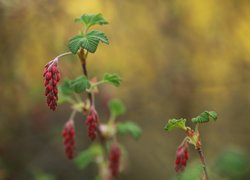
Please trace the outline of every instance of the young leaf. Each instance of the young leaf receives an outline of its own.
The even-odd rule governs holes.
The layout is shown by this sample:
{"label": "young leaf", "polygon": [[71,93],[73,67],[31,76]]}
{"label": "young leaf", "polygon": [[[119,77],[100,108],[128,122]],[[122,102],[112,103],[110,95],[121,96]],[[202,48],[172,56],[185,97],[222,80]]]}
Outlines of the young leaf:
{"label": "young leaf", "polygon": [[123,123],[118,123],[117,128],[118,133],[123,134],[125,134],[130,133],[135,139],[139,138],[142,132],[141,128],[136,124],[132,122],[125,122]]}
{"label": "young leaf", "polygon": [[114,99],[110,101],[109,101],[108,105],[111,112],[111,116],[116,117],[125,113],[126,109],[126,108],[122,102],[122,101],[118,99]]}
{"label": "young leaf", "polygon": [[71,81],[70,87],[73,88],[76,93],[81,93],[85,91],[86,91],[86,89],[90,88],[90,84],[89,80],[84,76],[82,75],[80,76],[74,80]]}
{"label": "young leaf", "polygon": [[217,118],[217,113],[214,111],[205,111],[203,112],[199,115],[191,120],[193,123],[204,123],[209,122],[210,119],[213,119],[215,121]]}
{"label": "young leaf", "polygon": [[169,119],[167,124],[165,125],[164,129],[167,131],[169,131],[175,128],[180,128],[185,130],[186,128],[186,124],[185,126],[186,119],[180,118],[182,119]]}
{"label": "young leaf", "polygon": [[102,150],[101,146],[96,144],[94,145],[93,145],[88,149],[80,153],[74,160],[74,161],[78,168],[82,170],[83,169],[89,164],[93,161],[94,161],[95,158],[103,153]]}
{"label": "young leaf", "polygon": [[79,22],[84,24],[86,26],[86,30],[87,29],[92,26],[96,24],[103,25],[108,24],[108,23],[102,16],[102,14],[98,13],[100,14],[84,14],[78,18],[75,19],[75,22]]}
{"label": "young leaf", "polygon": [[94,53],[95,52],[100,41],[106,44],[109,44],[109,41],[106,35],[102,32],[97,30],[94,30],[89,32],[85,35],[79,35],[72,37],[69,41],[68,46],[70,50],[73,54],[76,54],[80,47],[81,47],[92,53]]}
{"label": "young leaf", "polygon": [[104,74],[103,80],[112,84],[117,87],[119,86],[122,80],[121,77],[115,74],[111,74],[108,73]]}

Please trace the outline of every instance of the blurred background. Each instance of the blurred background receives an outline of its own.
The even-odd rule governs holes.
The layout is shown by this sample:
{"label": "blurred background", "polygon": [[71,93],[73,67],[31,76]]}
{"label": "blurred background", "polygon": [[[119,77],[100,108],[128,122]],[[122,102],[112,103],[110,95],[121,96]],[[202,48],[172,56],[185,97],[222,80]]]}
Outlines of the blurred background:
{"label": "blurred background", "polygon": [[[143,128],[143,134],[140,139],[136,141],[131,138],[123,137],[119,139],[127,148],[129,154],[127,167],[118,179],[125,180],[129,179],[136,180],[167,180],[175,177],[174,165],[176,148],[181,143],[184,133],[175,129],[172,133],[164,132],[163,128],[169,118],[178,118],[185,117],[189,119],[197,115],[204,110],[214,110],[218,112],[219,117],[216,123],[212,122],[201,126],[203,146],[212,179],[249,179],[250,122],[250,0],[211,0],[207,1],[193,0],[143,0],[69,0],[0,0],[0,92],[1,96],[0,111],[0,179],[11,179],[18,180],[41,179],[45,180],[52,179],[94,179],[97,170],[95,165],[89,167],[83,171],[78,170],[74,164],[65,158],[61,136],[61,130],[70,113],[69,105],[59,106],[56,112],[50,111],[45,102],[42,74],[44,65],[59,54],[68,50],[66,45],[69,38],[79,32],[80,25],[73,22],[75,18],[84,13],[101,13],[109,21],[110,25],[95,27],[106,33],[110,40],[110,46],[101,44],[94,55],[90,54],[88,61],[89,76],[101,77],[104,72],[115,72],[122,76],[123,82],[120,88],[105,87],[97,97],[98,111],[105,117],[106,111],[102,104],[106,97],[117,97],[123,100],[127,107],[127,112],[123,119],[133,120]],[[63,77],[75,77],[82,72],[78,58],[69,56],[60,62],[60,69]],[[90,143],[86,136],[85,117],[78,113],[77,118],[77,152],[84,150]],[[198,155],[195,150],[191,150],[190,164],[199,162]]]}

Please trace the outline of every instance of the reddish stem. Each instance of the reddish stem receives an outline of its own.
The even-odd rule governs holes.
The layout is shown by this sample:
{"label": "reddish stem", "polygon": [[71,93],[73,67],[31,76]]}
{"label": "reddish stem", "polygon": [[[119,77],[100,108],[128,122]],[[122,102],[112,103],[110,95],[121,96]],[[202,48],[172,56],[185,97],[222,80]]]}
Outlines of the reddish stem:
{"label": "reddish stem", "polygon": [[[85,50],[81,48],[79,54],[78,55],[81,61],[83,73],[87,78],[88,76],[86,64],[86,57],[84,51]],[[93,103],[93,98],[91,92],[86,93],[88,94],[88,97],[90,101],[91,105],[92,106],[94,102]]]}

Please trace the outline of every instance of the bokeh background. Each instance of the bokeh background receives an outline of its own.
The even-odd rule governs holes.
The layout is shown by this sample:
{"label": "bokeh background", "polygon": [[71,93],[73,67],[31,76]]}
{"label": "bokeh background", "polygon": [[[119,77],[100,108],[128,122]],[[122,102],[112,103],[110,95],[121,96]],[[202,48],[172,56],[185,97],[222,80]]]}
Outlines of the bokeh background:
{"label": "bokeh background", "polygon": [[[125,137],[119,139],[126,146],[129,154],[127,167],[119,179],[146,180],[164,180],[173,178],[175,174],[174,167],[175,151],[184,136],[183,132],[177,130],[170,133],[164,132],[163,128],[168,119],[174,117],[178,118],[183,117],[190,119],[205,110],[216,110],[219,116],[217,123],[212,122],[201,126],[203,145],[210,173],[215,174],[213,179],[249,179],[250,122],[250,0],[211,0],[207,1],[195,0],[90,0],[0,0],[0,94],[1,98],[0,109],[0,179],[26,180],[31,179],[93,179],[97,171],[94,165],[89,167],[84,171],[78,170],[74,164],[66,159],[64,155],[61,137],[61,130],[71,111],[67,105],[60,106],[56,112],[50,111],[45,104],[42,74],[43,68],[46,63],[57,55],[68,50],[66,44],[69,38],[79,32],[80,25],[73,23],[74,18],[84,13],[101,13],[110,22],[108,26],[96,27],[108,35],[110,42],[109,46],[101,44],[95,55],[89,55],[88,69],[91,76],[101,77],[104,72],[116,72],[122,76],[123,82],[119,89],[107,87],[97,96],[98,110],[104,114],[102,103],[106,96],[118,97],[123,100],[127,107],[127,114],[122,118],[132,120],[139,124],[143,130],[143,134],[138,141]],[[60,62],[60,67],[63,77],[74,77],[82,72],[78,58],[69,57]],[[90,143],[86,136],[86,129],[83,115],[77,114],[77,152],[84,150]],[[198,162],[198,154],[192,149],[190,164]]]}

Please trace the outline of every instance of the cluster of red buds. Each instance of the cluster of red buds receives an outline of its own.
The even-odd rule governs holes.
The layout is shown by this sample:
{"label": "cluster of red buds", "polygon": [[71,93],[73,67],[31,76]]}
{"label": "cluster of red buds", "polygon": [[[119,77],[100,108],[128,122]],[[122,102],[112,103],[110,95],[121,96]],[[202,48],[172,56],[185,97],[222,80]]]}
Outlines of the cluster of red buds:
{"label": "cluster of red buds", "polygon": [[121,152],[120,147],[116,144],[112,144],[111,149],[110,147],[109,158],[109,166],[110,172],[113,177],[116,177],[118,175],[119,171],[120,164]]}
{"label": "cluster of red buds", "polygon": [[99,121],[99,118],[97,113],[95,109],[92,107],[90,110],[90,112],[85,122],[87,124],[88,128],[88,136],[92,141],[96,138],[97,134],[97,129]]}
{"label": "cluster of red buds", "polygon": [[45,66],[43,75],[44,79],[45,92],[45,96],[47,96],[47,103],[50,108],[50,109],[54,111],[56,109],[58,97],[58,92],[57,85],[60,80],[60,72],[58,71],[57,64],[57,59],[51,61],[47,64]]}
{"label": "cluster of red buds", "polygon": [[189,158],[188,148],[188,144],[186,143],[182,144],[184,145],[179,146],[176,152],[176,156],[175,167],[176,172],[181,172],[185,169],[187,161]]}
{"label": "cluster of red buds", "polygon": [[74,121],[72,120],[68,120],[70,121],[67,121],[65,125],[62,133],[64,140],[65,153],[68,158],[71,159],[74,157],[75,143],[75,136]]}

